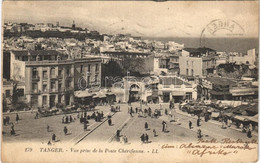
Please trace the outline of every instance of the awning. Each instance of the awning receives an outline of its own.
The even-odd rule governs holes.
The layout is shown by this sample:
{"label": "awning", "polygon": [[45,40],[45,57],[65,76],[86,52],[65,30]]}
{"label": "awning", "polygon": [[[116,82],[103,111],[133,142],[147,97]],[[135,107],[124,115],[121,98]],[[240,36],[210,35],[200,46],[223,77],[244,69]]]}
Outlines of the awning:
{"label": "awning", "polygon": [[211,116],[212,118],[216,118],[220,116],[218,115],[221,113],[217,112],[212,112]]}
{"label": "awning", "polygon": [[92,96],[92,93],[90,93],[87,91],[76,91],[75,90],[74,95],[79,98],[88,97]]}
{"label": "awning", "polygon": [[258,122],[258,114],[254,115],[256,116],[245,116],[247,119],[253,122],[259,123]]}
{"label": "awning", "polygon": [[233,114],[231,113],[225,113],[223,114],[229,117],[232,117]]}
{"label": "awning", "polygon": [[240,116],[236,115],[234,118],[241,121],[248,121],[248,119],[242,116]]}
{"label": "awning", "polygon": [[104,93],[98,92],[94,94],[96,95],[93,96],[93,98],[106,98],[106,95]]}
{"label": "awning", "polygon": [[106,93],[106,95],[115,95],[115,94],[111,92],[107,92],[109,93]]}
{"label": "awning", "polygon": [[184,96],[185,94],[185,92],[183,91],[172,91],[172,96]]}

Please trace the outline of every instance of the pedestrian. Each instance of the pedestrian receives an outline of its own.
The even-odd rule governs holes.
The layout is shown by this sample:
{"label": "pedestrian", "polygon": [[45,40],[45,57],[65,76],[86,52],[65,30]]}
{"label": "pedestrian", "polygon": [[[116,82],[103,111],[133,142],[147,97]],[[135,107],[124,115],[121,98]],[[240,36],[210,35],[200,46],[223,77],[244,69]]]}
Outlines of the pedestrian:
{"label": "pedestrian", "polygon": [[189,121],[189,129],[192,129],[192,123],[193,122]]}
{"label": "pedestrian", "polygon": [[164,132],[167,132],[167,123],[165,121],[164,127],[165,125]]}
{"label": "pedestrian", "polygon": [[120,130],[117,130],[116,132],[116,136],[119,137],[120,137]]}
{"label": "pedestrian", "polygon": [[251,132],[250,128],[249,130],[248,128],[247,137],[250,138],[252,137]]}
{"label": "pedestrian", "polygon": [[249,130],[253,130],[253,127],[251,123],[249,123]]}
{"label": "pedestrian", "polygon": [[145,130],[148,130],[148,124],[149,123],[145,122]]}
{"label": "pedestrian", "polygon": [[141,137],[140,137],[142,142],[144,143],[145,139],[145,135],[143,134],[142,133]]}
{"label": "pedestrian", "polygon": [[87,123],[85,121],[84,126],[84,131],[87,131]]}
{"label": "pedestrian", "polygon": [[197,121],[197,125],[199,128],[200,124],[200,119],[198,117]]}
{"label": "pedestrian", "polygon": [[131,116],[133,112],[134,114],[133,108],[131,107],[130,112]]}
{"label": "pedestrian", "polygon": [[68,123],[69,120],[67,115],[65,118],[65,123]]}
{"label": "pedestrian", "polygon": [[68,130],[66,126],[65,125],[63,132],[64,130],[64,134],[67,135]]}
{"label": "pedestrian", "polygon": [[19,120],[19,116],[17,112],[16,114],[16,120],[17,124]]}
{"label": "pedestrian", "polygon": [[198,134],[198,138],[201,138],[202,137],[201,130],[199,128],[197,134]]}
{"label": "pedestrian", "polygon": [[138,111],[138,108],[136,106],[135,110],[137,114]]}
{"label": "pedestrian", "polygon": [[10,134],[11,132],[11,136],[14,135],[15,135],[14,124],[12,122],[11,129],[11,130]]}
{"label": "pedestrian", "polygon": [[74,121],[73,120],[72,116],[70,114],[70,122]]}
{"label": "pedestrian", "polygon": [[112,125],[112,121],[110,117],[108,120],[109,127],[110,126]]}
{"label": "pedestrian", "polygon": [[52,141],[55,142],[56,140],[56,136],[53,132],[52,139]]}
{"label": "pedestrian", "polygon": [[51,126],[47,125],[47,132],[50,132],[50,127]]}
{"label": "pedestrian", "polygon": [[166,108],[165,111],[165,115],[168,115],[168,112]]}
{"label": "pedestrian", "polygon": [[153,129],[154,137],[156,137],[157,136],[156,131],[157,130]]}
{"label": "pedestrian", "polygon": [[162,124],[162,132],[165,132],[165,123],[167,122],[163,121]]}
{"label": "pedestrian", "polygon": [[48,145],[52,145],[51,141],[49,140],[47,144]]}
{"label": "pedestrian", "polygon": [[101,118],[105,117],[104,116],[104,114],[102,110],[101,112]]}
{"label": "pedestrian", "polygon": [[228,119],[228,127],[231,127],[232,121],[231,119]]}
{"label": "pedestrian", "polygon": [[131,117],[133,117],[132,112],[131,110],[130,113]]}
{"label": "pedestrian", "polygon": [[145,135],[145,143],[148,143],[149,141],[149,137],[147,133]]}
{"label": "pedestrian", "polygon": [[35,119],[38,119],[38,112],[36,112]]}
{"label": "pedestrian", "polygon": [[123,137],[124,143],[125,144],[129,143],[128,142],[128,139],[126,135]]}

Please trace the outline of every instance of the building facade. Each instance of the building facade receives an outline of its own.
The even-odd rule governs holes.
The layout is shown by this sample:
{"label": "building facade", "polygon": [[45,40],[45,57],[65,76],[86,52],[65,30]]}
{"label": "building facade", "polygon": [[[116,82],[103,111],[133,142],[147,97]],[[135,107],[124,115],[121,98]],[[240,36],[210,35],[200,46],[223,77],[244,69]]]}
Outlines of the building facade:
{"label": "building facade", "polygon": [[[18,81],[25,81],[25,96],[28,103],[33,107],[43,107],[50,108],[55,107],[59,102],[65,105],[71,105],[74,101],[74,89],[78,90],[79,88],[78,80],[81,78],[87,79],[86,87],[90,85],[92,80],[100,81],[100,74],[101,58],[94,58],[69,59],[64,55],[56,51],[46,51],[15,51],[11,52],[11,79]],[[88,72],[88,67],[94,67],[92,71],[90,68]],[[97,70],[94,69],[97,67]]]}

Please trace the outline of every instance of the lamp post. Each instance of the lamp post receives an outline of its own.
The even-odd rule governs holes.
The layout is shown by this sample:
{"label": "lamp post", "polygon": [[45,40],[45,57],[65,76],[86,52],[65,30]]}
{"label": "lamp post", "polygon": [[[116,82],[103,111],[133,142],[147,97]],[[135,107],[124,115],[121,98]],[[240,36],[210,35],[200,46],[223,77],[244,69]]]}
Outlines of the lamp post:
{"label": "lamp post", "polygon": [[128,77],[130,73],[127,69],[127,73],[126,86],[126,95],[128,95],[128,99],[126,96],[126,100],[127,98],[129,102],[129,96],[128,83]]}
{"label": "lamp post", "polygon": [[105,89],[107,89],[107,79],[108,77],[106,75],[105,80]]}
{"label": "lamp post", "polygon": [[142,111],[142,86],[140,86],[140,91],[141,95],[140,98],[141,96],[140,101],[140,108]]}
{"label": "lamp post", "polygon": [[86,82],[87,80],[86,84],[87,83],[86,87],[88,88],[89,85],[90,87],[90,79],[88,82],[88,78],[90,74],[90,72],[86,72],[86,80],[87,78]]}

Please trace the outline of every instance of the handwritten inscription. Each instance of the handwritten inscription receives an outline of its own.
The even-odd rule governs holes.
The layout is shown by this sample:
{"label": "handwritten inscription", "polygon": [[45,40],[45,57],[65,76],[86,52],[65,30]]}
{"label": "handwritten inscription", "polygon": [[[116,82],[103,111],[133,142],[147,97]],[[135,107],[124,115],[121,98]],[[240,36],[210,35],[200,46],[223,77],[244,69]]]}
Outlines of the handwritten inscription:
{"label": "handwritten inscription", "polygon": [[165,150],[171,148],[186,149],[188,154],[195,155],[202,157],[205,155],[221,155],[225,156],[231,154],[235,154],[239,153],[240,150],[253,150],[257,148],[249,145],[254,144],[258,144],[257,140],[253,139],[249,141],[245,141],[241,139],[233,140],[229,138],[219,140],[215,139],[206,140],[204,139],[198,139],[198,141],[194,143],[184,143],[179,146],[170,144],[164,144],[160,147]]}

